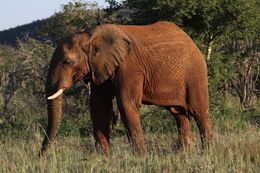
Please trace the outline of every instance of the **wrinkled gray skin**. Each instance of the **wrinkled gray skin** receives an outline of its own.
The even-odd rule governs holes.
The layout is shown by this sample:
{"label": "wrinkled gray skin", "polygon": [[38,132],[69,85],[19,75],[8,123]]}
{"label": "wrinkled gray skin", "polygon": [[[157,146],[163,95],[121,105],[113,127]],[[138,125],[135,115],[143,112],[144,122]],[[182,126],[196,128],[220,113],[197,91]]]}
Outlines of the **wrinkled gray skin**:
{"label": "wrinkled gray skin", "polygon": [[49,142],[54,140],[60,124],[62,109],[62,91],[67,88],[71,87],[75,82],[83,80],[91,81],[90,112],[93,125],[93,130],[97,148],[101,150],[105,155],[109,156],[109,125],[111,117],[112,103],[112,99],[116,97],[121,116],[128,133],[128,137],[141,155],[146,155],[146,147],[140,121],[140,110],[142,103],[162,106],[168,109],[175,117],[177,122],[180,145],[188,146],[193,143],[191,132],[189,117],[191,115],[197,123],[200,131],[202,143],[204,144],[212,139],[212,133],[211,124],[208,117],[208,104],[207,71],[205,61],[199,50],[192,40],[179,28],[175,25],[167,22],[158,22],[154,24],[145,26],[113,25],[106,25],[98,26],[91,35],[84,33],[76,33],[62,40],[56,49],[51,61],[46,84],[46,96],[48,99],[48,123],[47,134],[42,144],[41,155],[46,149]]}

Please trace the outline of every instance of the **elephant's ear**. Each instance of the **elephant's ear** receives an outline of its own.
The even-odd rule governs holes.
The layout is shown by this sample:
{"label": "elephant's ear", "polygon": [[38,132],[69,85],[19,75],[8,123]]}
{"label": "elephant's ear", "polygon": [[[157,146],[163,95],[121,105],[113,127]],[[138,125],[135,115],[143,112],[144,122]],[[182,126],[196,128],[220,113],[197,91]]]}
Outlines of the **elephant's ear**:
{"label": "elephant's ear", "polygon": [[104,25],[97,27],[97,28],[93,34],[91,39],[90,42],[90,54],[89,61],[92,73],[92,79],[95,84],[100,84],[107,80],[115,70],[117,66],[119,66],[128,55],[130,53],[131,47],[131,41],[127,35],[122,31],[120,29],[113,25]]}

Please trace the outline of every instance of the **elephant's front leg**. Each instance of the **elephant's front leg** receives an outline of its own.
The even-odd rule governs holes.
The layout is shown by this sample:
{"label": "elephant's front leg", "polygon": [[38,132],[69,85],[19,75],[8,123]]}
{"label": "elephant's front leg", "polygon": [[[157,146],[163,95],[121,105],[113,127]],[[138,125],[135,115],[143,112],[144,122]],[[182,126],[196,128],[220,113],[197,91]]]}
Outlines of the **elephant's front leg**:
{"label": "elephant's front leg", "polygon": [[100,151],[108,157],[109,157],[109,131],[111,116],[113,95],[109,93],[107,93],[100,89],[93,87],[91,88],[90,103],[90,113],[93,125],[93,131],[96,142],[95,144],[97,151]]}
{"label": "elephant's front leg", "polygon": [[135,81],[135,83],[133,84],[125,85],[121,90],[117,98],[118,105],[123,123],[127,130],[127,134],[130,141],[137,150],[140,155],[142,156],[146,156],[147,154],[147,150],[142,130],[140,119],[140,111],[142,103],[142,85],[141,81]]}
{"label": "elephant's front leg", "polygon": [[120,106],[120,111],[122,120],[127,130],[127,134],[130,141],[137,150],[140,155],[142,156],[146,156],[147,152],[147,151],[143,134],[140,119],[140,108],[136,106],[136,104],[131,101],[126,101],[122,100],[124,101],[119,101],[121,102],[119,108]]}

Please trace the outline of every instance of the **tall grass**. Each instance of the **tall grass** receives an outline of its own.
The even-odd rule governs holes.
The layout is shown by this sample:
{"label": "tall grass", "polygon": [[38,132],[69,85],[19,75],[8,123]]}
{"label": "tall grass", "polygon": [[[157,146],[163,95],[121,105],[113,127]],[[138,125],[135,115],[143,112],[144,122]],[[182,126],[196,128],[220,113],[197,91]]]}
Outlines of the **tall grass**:
{"label": "tall grass", "polygon": [[5,139],[0,145],[0,172],[5,173],[51,172],[109,172],[200,172],[260,172],[260,135],[259,124],[255,124],[248,120],[241,118],[233,118],[231,117],[224,120],[215,121],[214,125],[215,133],[215,139],[212,147],[207,152],[200,149],[199,135],[195,129],[194,135],[196,139],[196,145],[192,148],[188,150],[176,151],[174,145],[177,140],[177,134],[173,132],[161,133],[156,133],[145,130],[145,137],[149,152],[148,157],[144,159],[136,156],[128,143],[127,138],[123,135],[118,135],[111,140],[111,155],[109,160],[105,159],[101,155],[97,154],[94,148],[94,141],[92,136],[82,138],[79,136],[73,136],[58,138],[45,157],[41,158],[37,156],[42,138],[41,132],[35,130],[31,139],[9,138]]}
{"label": "tall grass", "polygon": [[[214,131],[214,141],[210,149],[206,151],[201,150],[198,129],[193,121],[192,126],[195,145],[191,148],[187,150],[176,150],[177,132],[174,118],[169,112],[154,106],[150,107],[144,106],[142,110],[142,124],[148,149],[148,158],[141,158],[135,155],[133,150],[129,144],[121,123],[117,130],[116,134],[111,138],[111,152],[110,159],[106,159],[95,151],[93,138],[89,131],[91,124],[88,120],[88,116],[83,119],[81,118],[77,121],[82,121],[81,123],[69,121],[64,117],[58,138],[56,140],[43,158],[38,157],[39,150],[43,137],[43,129],[36,124],[32,125],[24,125],[18,128],[1,127],[0,142],[0,173],[22,173],[49,172],[53,173],[80,172],[171,172],[195,172],[193,173],[209,172],[260,173],[260,111],[258,107],[251,111],[244,113],[239,109],[239,103],[235,100],[229,99],[223,104],[227,107],[215,107],[210,113]],[[82,137],[80,131],[84,125],[85,134]],[[85,126],[83,122],[88,122]]]}

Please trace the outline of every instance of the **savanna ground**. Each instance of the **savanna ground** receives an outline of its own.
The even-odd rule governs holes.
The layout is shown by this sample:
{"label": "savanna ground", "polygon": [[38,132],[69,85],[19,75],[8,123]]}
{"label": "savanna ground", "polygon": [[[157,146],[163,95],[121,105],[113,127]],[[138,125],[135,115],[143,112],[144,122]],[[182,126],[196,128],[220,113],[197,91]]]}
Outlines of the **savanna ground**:
{"label": "savanna ground", "polygon": [[[60,134],[58,138],[50,149],[45,157],[39,158],[37,154],[43,138],[43,131],[41,127],[28,127],[27,132],[27,136],[19,137],[19,131],[12,135],[11,129],[9,137],[5,137],[3,141],[0,145],[0,172],[15,172],[19,173],[28,172],[122,172],[256,172],[260,172],[260,117],[257,110],[245,113],[240,111],[239,106],[231,100],[224,112],[217,110],[211,110],[211,117],[215,134],[214,142],[211,148],[207,151],[201,151],[200,142],[197,128],[193,121],[193,134],[197,144],[189,150],[181,150],[176,151],[175,146],[177,139],[177,131],[174,118],[166,111],[153,106],[144,106],[142,110],[143,127],[149,152],[148,157],[144,159],[137,156],[133,153],[133,150],[129,144],[121,123],[111,141],[111,155],[109,160],[105,159],[95,151],[93,136],[87,132],[82,136],[79,132],[72,135],[64,135]],[[234,111],[235,106],[238,109]],[[65,127],[63,125],[63,132]]]}

